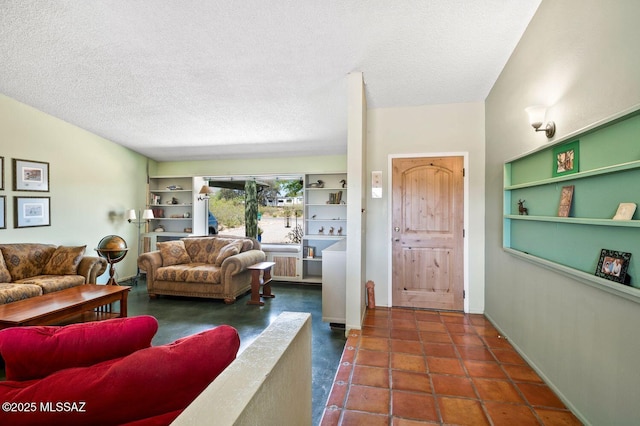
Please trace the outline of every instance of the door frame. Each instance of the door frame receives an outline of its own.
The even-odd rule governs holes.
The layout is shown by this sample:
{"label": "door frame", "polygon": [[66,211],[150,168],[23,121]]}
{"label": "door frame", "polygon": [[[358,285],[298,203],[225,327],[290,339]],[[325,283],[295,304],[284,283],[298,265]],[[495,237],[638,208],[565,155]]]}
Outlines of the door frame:
{"label": "door frame", "polygon": [[469,152],[430,152],[428,153],[394,154],[388,154],[387,175],[388,201],[387,222],[387,233],[388,238],[387,251],[387,256],[388,272],[387,281],[389,284],[387,289],[388,293],[389,306],[393,306],[392,291],[393,257],[391,240],[392,216],[393,203],[391,195],[393,190],[392,183],[392,163],[394,159],[403,158],[420,158],[443,157],[453,157],[451,156],[463,157],[463,166],[465,170],[465,174],[463,180],[464,213],[463,225],[465,232],[465,237],[463,243],[463,286],[466,297],[464,299],[464,312],[468,314],[470,305],[469,300],[470,293],[469,290],[469,185],[468,181],[469,177]]}

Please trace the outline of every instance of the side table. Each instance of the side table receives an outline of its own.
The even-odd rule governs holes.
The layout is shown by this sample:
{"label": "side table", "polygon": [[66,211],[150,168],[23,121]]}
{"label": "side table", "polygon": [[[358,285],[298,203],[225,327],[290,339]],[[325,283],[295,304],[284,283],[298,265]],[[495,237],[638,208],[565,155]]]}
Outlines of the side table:
{"label": "side table", "polygon": [[[257,305],[261,306],[265,304],[260,299],[260,297],[269,298],[273,298],[276,296],[271,293],[271,286],[270,284],[272,280],[271,273],[271,269],[275,264],[275,262],[262,262],[255,264],[248,267],[252,274],[251,287],[251,299],[246,303],[249,305]],[[261,295],[259,291],[262,284],[263,288],[263,292]]]}

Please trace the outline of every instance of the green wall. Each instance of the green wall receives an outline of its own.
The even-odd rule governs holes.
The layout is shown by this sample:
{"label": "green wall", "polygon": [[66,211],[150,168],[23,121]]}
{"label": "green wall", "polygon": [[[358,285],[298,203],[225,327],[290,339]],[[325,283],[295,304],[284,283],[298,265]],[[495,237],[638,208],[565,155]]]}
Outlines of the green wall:
{"label": "green wall", "polygon": [[[547,120],[555,120],[557,127],[556,140],[640,103],[640,57],[635,40],[640,39],[640,27],[636,24],[640,11],[640,2],[626,1],[567,0],[561,1],[544,0],[486,100],[486,241],[486,314],[500,329],[585,423],[596,425],[633,425],[640,419],[640,406],[636,397],[640,376],[637,361],[640,350],[640,304],[584,284],[579,279],[565,276],[512,256],[502,250],[502,213],[503,163],[548,143],[544,133],[535,133],[528,123],[525,107],[537,104],[548,104]],[[636,151],[627,153],[629,160],[638,159]],[[567,251],[580,242],[567,243]]]}
{"label": "green wall", "polygon": [[[0,190],[0,195],[6,196],[7,206],[6,229],[0,229],[0,239],[3,243],[36,242],[60,245],[86,245],[88,255],[96,255],[94,249],[102,237],[112,234],[120,235],[126,240],[130,249],[129,254],[116,267],[117,277],[126,278],[136,274],[137,228],[124,220],[124,211],[131,208],[142,208],[145,201],[146,161],[145,157],[61,120],[0,94],[0,156],[4,156],[4,190]],[[12,158],[49,162],[50,188],[49,193],[35,192],[13,192]],[[51,226],[14,229],[13,203],[16,196],[50,196]],[[105,274],[98,281],[104,283],[109,277]]]}

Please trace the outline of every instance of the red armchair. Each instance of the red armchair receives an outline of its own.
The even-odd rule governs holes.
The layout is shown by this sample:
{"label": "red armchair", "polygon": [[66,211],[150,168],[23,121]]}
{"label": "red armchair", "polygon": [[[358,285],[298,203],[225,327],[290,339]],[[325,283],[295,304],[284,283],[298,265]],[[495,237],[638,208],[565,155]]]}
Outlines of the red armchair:
{"label": "red armchair", "polygon": [[234,360],[240,345],[237,331],[233,327],[223,325],[161,346],[150,347],[151,340],[157,329],[157,321],[151,316],[141,316],[59,327],[43,326],[13,328],[0,331],[0,354],[4,358],[7,381],[0,382],[0,424],[12,424],[119,425],[123,424],[142,425],[168,424]]}

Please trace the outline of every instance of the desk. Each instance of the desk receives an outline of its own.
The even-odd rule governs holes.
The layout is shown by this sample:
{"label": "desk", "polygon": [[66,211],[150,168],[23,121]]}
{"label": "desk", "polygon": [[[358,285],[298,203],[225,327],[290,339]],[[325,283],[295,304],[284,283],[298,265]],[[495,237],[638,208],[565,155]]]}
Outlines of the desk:
{"label": "desk", "polygon": [[[271,287],[270,283],[272,279],[271,274],[271,269],[275,264],[275,262],[262,262],[255,264],[248,267],[252,274],[251,287],[251,300],[246,304],[251,305],[257,305],[261,306],[265,304],[260,299],[261,296],[265,298],[273,298],[276,296],[271,293]],[[263,292],[261,295],[259,291],[261,284],[263,287]]]}

